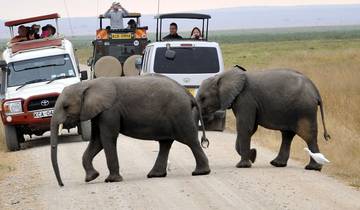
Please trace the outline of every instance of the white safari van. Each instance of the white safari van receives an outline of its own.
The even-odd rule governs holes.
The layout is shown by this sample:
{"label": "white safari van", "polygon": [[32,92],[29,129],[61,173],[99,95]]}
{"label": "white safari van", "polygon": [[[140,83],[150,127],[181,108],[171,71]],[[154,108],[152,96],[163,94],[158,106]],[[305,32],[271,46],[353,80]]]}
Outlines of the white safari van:
{"label": "white safari van", "polygon": [[[78,64],[76,60],[72,43],[57,33],[50,37],[11,43],[9,42],[7,47],[2,56],[3,60],[0,61],[1,73],[2,78],[1,85],[1,117],[4,125],[6,142],[9,151],[15,151],[20,149],[20,143],[24,142],[24,135],[35,135],[40,136],[50,129],[50,120],[52,116],[55,103],[57,98],[62,91],[64,87],[80,82],[83,79],[87,79],[87,72],[80,72]],[[6,22],[5,26],[10,27],[11,37],[14,37],[14,27],[40,21],[52,19],[56,20],[56,26],[59,14],[48,15]],[[83,134],[83,139],[87,141],[90,137],[90,122],[79,124],[79,132]]]}
{"label": "white safari van", "polygon": [[[208,41],[208,28],[210,16],[205,14],[175,13],[177,14],[164,14],[157,16],[157,27],[156,42],[150,44],[146,47],[142,61],[141,74],[152,73],[156,73],[164,75],[176,81],[185,87],[195,96],[202,81],[224,71],[224,65],[221,50],[218,43]],[[190,39],[162,40],[162,25],[163,19],[193,19],[202,20],[202,32],[203,36],[199,39]],[[205,122],[205,126],[207,130],[212,130],[223,131],[225,127],[225,111],[218,111],[215,116],[214,120],[209,122]]]}

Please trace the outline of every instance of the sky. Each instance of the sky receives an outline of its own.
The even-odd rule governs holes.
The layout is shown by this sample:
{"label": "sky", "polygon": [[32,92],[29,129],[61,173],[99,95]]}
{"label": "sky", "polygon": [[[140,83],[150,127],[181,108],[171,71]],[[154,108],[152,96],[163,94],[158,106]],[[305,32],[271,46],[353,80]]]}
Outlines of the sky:
{"label": "sky", "polygon": [[[114,0],[0,0],[0,19],[7,20],[17,19],[57,12],[63,17],[85,17],[96,16],[106,11]],[[247,6],[278,6],[301,5],[334,4],[360,4],[360,0],[181,0],[177,1],[171,0],[160,0],[160,13],[205,10],[223,8]],[[131,12],[140,12],[144,14],[156,14],[157,10],[158,0],[119,0],[123,6]]]}

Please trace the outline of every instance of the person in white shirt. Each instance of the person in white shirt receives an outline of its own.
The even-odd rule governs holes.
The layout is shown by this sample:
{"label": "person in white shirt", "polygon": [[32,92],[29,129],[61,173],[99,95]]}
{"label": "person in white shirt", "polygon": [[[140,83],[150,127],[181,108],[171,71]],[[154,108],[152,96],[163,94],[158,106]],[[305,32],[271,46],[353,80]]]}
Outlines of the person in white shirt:
{"label": "person in white shirt", "polygon": [[111,29],[124,29],[123,22],[123,17],[127,16],[128,15],[128,11],[124,8],[122,7],[120,3],[116,3],[114,2],[110,8],[105,12],[104,17],[106,18],[110,18],[110,23]]}

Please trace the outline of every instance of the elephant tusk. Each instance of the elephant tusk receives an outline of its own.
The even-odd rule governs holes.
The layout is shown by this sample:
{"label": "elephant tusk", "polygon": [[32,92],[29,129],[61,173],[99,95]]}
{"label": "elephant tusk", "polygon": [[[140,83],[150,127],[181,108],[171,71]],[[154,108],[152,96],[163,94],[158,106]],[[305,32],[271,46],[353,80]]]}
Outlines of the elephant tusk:
{"label": "elephant tusk", "polygon": [[59,126],[58,133],[59,137],[62,133],[63,127],[63,124],[60,124]]}

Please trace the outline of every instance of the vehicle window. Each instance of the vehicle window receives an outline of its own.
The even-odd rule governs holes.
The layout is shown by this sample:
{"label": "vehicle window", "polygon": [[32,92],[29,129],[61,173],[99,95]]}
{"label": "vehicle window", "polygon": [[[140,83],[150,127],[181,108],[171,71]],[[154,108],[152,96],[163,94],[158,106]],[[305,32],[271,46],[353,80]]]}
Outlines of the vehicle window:
{"label": "vehicle window", "polygon": [[165,57],[166,48],[158,48],[156,51],[154,67],[154,71],[157,73],[176,74],[192,74],[213,73],[218,73],[220,68],[218,56],[217,49],[213,47],[192,47],[182,48],[178,48],[171,48],[172,51],[173,49],[176,53],[175,59],[171,60]]}
{"label": "vehicle window", "polygon": [[9,64],[9,68],[10,70],[7,76],[7,83],[8,87],[18,86],[30,81],[38,79],[41,80],[48,81],[54,78],[61,76],[76,76],[72,62],[68,54],[60,55],[39,58],[21,61],[15,62]]}

